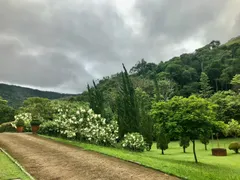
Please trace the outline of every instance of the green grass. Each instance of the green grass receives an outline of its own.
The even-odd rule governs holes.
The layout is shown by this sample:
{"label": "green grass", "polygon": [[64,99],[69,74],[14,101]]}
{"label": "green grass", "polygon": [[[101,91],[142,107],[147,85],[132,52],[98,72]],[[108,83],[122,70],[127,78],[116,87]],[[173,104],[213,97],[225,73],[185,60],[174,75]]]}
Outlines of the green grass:
{"label": "green grass", "polygon": [[[124,160],[128,160],[140,163],[145,166],[147,166],[185,179],[200,180],[240,180],[240,154],[236,154],[232,151],[228,150],[228,156],[222,157],[216,157],[211,155],[211,147],[217,147],[217,141],[210,142],[208,146],[208,151],[204,151],[204,145],[199,142],[196,143],[197,155],[199,162],[198,164],[194,163],[194,160],[191,147],[187,148],[187,152],[185,155],[182,151],[182,148],[180,148],[178,142],[171,142],[169,145],[169,149],[165,151],[165,155],[161,155],[161,151],[156,149],[155,144],[153,146],[152,150],[148,152],[147,151],[142,153],[132,152],[121,149],[100,146],[84,143],[62,139],[44,136],[45,137],[50,138],[56,141],[80,147],[85,149],[94,151],[119,158]],[[220,141],[220,147],[224,147],[227,148],[230,142],[235,141],[240,141],[240,139],[225,139]]]}
{"label": "green grass", "polygon": [[0,179],[2,180],[15,179],[20,178],[18,179],[29,180],[31,179],[13,162],[2,152],[0,150]]}

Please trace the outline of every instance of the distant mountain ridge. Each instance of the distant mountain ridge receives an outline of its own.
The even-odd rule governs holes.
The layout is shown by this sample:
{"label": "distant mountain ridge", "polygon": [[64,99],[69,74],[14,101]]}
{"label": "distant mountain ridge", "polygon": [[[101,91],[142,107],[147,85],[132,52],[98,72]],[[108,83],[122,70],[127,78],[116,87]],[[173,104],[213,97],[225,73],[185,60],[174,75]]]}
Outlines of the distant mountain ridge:
{"label": "distant mountain ridge", "polygon": [[54,92],[48,91],[43,91],[35,89],[13,85],[3,84],[5,83],[0,83],[0,96],[4,99],[8,101],[9,105],[15,108],[17,108],[21,106],[24,100],[30,97],[39,97],[51,99],[56,99],[65,98],[73,96],[75,96],[75,94],[67,94]]}

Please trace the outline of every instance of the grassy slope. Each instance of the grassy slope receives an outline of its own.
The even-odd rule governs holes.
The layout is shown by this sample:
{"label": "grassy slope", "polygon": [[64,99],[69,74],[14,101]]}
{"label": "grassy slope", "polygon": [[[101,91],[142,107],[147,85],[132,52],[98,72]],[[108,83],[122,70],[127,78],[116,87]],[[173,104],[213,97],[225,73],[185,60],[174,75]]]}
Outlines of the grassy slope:
{"label": "grassy slope", "polygon": [[4,153],[0,151],[0,178],[1,180],[14,179],[20,178],[25,180],[29,180],[30,179],[25,173],[21,171],[19,167],[12,162]]}
{"label": "grassy slope", "polygon": [[[143,165],[162,171],[166,173],[175,175],[186,179],[203,180],[209,179],[216,180],[240,180],[240,154],[235,154],[231,151],[228,151],[228,157],[218,157],[212,156],[210,150],[206,151],[204,150],[204,146],[198,141],[196,145],[197,151],[197,155],[200,162],[198,165],[193,162],[193,156],[191,146],[187,149],[187,153],[185,155],[179,146],[178,142],[172,142],[169,144],[169,148],[165,153],[165,155],[161,155],[160,151],[156,149],[154,144],[152,151],[142,153],[130,152],[122,149],[118,149],[107,147],[98,146],[90,144],[83,143],[66,140],[58,138],[51,138],[52,139],[61,142],[84,148],[84,149],[98,152],[126,160],[128,160],[140,163]],[[235,140],[233,139],[220,140],[220,147],[227,147],[230,142]],[[209,149],[217,146],[215,141],[209,144]]]}

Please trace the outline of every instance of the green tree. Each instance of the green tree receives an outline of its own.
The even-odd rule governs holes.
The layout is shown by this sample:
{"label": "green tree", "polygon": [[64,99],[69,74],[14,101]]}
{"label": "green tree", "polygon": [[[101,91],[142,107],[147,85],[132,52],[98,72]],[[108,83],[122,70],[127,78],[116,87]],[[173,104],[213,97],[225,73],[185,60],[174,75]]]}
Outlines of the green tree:
{"label": "green tree", "polygon": [[200,86],[201,88],[200,93],[201,97],[206,98],[210,97],[212,93],[211,86],[209,85],[209,81],[208,77],[206,73],[202,72],[201,74],[200,81]]}
{"label": "green tree", "polygon": [[147,150],[151,150],[153,139],[153,119],[150,117],[149,112],[151,108],[151,99],[148,94],[141,89],[140,88],[136,88],[135,93],[136,99],[136,103],[138,104],[140,120],[140,131],[143,136],[145,141],[147,145]]}
{"label": "green tree", "polygon": [[236,74],[231,81],[232,86],[233,84],[233,89],[237,92],[239,93],[240,91],[240,74]]}
{"label": "green tree", "polygon": [[101,114],[103,118],[104,116],[105,118],[104,106],[104,102],[103,93],[97,86],[94,80],[93,83],[93,88],[89,88],[91,87],[88,85],[87,86],[89,98],[90,108],[94,110],[93,111],[97,114]]}
{"label": "green tree", "polygon": [[214,94],[210,99],[210,101],[218,105],[217,110],[216,108],[217,114],[217,119],[226,122],[224,123],[228,123],[232,119],[236,119],[236,120],[240,119],[240,94],[238,94],[233,91],[229,90],[230,91],[220,91]]}
{"label": "green tree", "polygon": [[178,108],[177,113],[175,113],[173,121],[174,120],[175,121],[180,131],[181,136],[184,136],[189,137],[192,142],[193,146],[193,148],[194,158],[196,163],[198,162],[196,152],[195,146],[195,142],[202,134],[207,132],[211,132],[214,120],[216,115],[214,111],[215,105],[211,103],[204,99],[196,97],[197,96],[190,96],[192,97],[182,99]]}
{"label": "green tree", "polygon": [[125,134],[135,132],[139,132],[139,126],[140,120],[139,113],[139,109],[137,105],[135,95],[135,91],[132,83],[130,79],[127,71],[124,65],[123,63],[123,66],[124,72],[122,72],[122,82],[119,89],[117,100],[117,112],[118,118],[119,132],[119,136],[121,140]]}
{"label": "green tree", "polygon": [[240,124],[235,120],[233,119],[229,122],[228,123],[227,130],[227,134],[232,136],[236,138],[239,136],[240,136]]}
{"label": "green tree", "polygon": [[52,120],[53,118],[52,110],[50,105],[51,101],[49,99],[45,98],[36,97],[32,97],[27,99],[23,102],[23,105],[20,109],[19,107],[18,113],[23,113],[21,112],[27,113],[31,113],[33,117],[34,116],[41,116],[45,121]]}
{"label": "green tree", "polygon": [[151,113],[154,117],[159,119],[160,122],[164,123],[169,134],[171,134],[175,136],[179,135],[181,137],[189,137],[193,145],[193,150],[194,158],[196,163],[198,162],[196,153],[195,142],[202,134],[207,132],[211,132],[214,125],[214,121],[216,117],[215,111],[216,105],[202,98],[194,96],[190,96],[189,98],[178,97],[174,97],[170,100],[166,102],[160,102],[153,104],[153,109],[152,107]]}
{"label": "green tree", "polygon": [[0,124],[7,122],[14,121],[14,114],[15,110],[12,107],[8,106],[8,102],[0,97]]}
{"label": "green tree", "polygon": [[156,101],[160,101],[160,90],[156,75],[153,75],[153,79],[154,85],[155,94],[156,96],[155,95]]}
{"label": "green tree", "polygon": [[199,137],[201,143],[204,144],[205,150],[207,150],[207,145],[209,144],[209,140],[211,135],[211,132],[208,132],[201,134]]}
{"label": "green tree", "polygon": [[158,80],[157,85],[158,83],[159,90],[160,100],[167,101],[174,96],[175,92],[176,84],[170,80],[168,79],[160,79],[162,80]]}
{"label": "green tree", "polygon": [[130,73],[136,73],[137,75],[144,76],[148,76],[149,74],[147,73],[154,71],[156,67],[156,64],[152,63],[147,63],[143,58],[142,60],[137,62],[137,64],[135,64],[135,66],[130,69]]}
{"label": "green tree", "polygon": [[165,129],[162,124],[160,127],[156,127],[157,131],[156,129],[156,135],[157,149],[161,149],[162,153],[163,156],[164,154],[164,150],[168,149],[168,144],[170,143],[170,139],[166,131],[165,130]]}
{"label": "green tree", "polygon": [[188,137],[180,137],[180,144],[179,142],[181,148],[182,147],[183,148],[183,152],[186,153],[186,148],[188,148],[190,144],[190,138]]}

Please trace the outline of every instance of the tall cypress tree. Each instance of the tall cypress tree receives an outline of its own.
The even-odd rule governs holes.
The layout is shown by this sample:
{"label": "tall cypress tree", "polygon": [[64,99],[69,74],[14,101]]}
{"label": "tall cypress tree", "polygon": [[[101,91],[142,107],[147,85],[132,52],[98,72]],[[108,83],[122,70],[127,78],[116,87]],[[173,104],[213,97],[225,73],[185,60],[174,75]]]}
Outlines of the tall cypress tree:
{"label": "tall cypress tree", "polygon": [[122,72],[122,82],[119,91],[117,100],[118,112],[119,134],[120,138],[123,138],[124,134],[134,132],[139,132],[139,124],[140,120],[139,115],[139,111],[137,105],[135,101],[135,91],[132,83],[130,79],[127,71],[123,63],[123,66],[124,72]]}
{"label": "tall cypress tree", "polygon": [[93,82],[93,86],[91,89],[89,85],[87,85],[88,92],[89,98],[90,106],[96,114],[100,114],[104,117],[105,113],[104,115],[104,100],[102,91],[98,88],[94,80]]}

